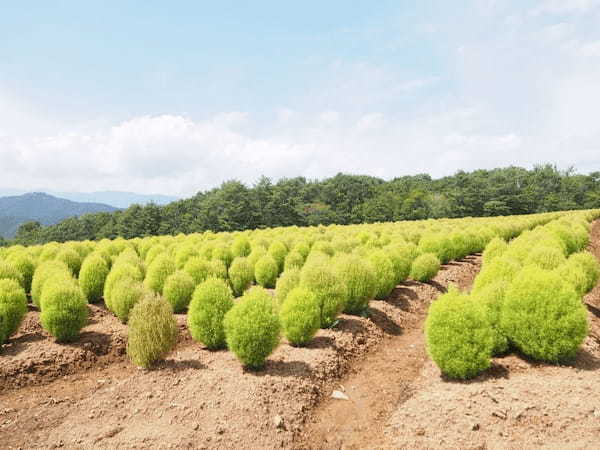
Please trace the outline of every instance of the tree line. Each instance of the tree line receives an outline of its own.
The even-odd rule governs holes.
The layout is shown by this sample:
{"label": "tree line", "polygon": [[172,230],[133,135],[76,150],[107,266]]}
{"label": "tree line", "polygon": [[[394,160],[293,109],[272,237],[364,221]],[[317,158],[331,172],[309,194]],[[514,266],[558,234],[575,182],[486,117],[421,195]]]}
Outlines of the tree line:
{"label": "tree line", "polygon": [[573,169],[562,171],[550,164],[537,166],[530,170],[518,167],[511,167],[469,172],[460,171],[454,175],[433,180],[428,174],[398,177],[388,181],[371,176],[341,174],[322,180],[309,180],[303,177],[285,178],[273,183],[269,178],[261,177],[252,187],[235,180],[225,182],[219,187],[167,205],[133,205],[126,209],[111,213],[93,213],[67,219],[55,225],[43,227],[37,222],[28,222],[21,225],[14,239],[3,244],[39,244],[51,241],[86,240],[121,237],[128,238],[208,231],[229,231],[294,225],[301,226],[324,224],[350,224],[435,218],[524,214],[562,210],[600,208],[600,171],[584,175],[575,173]]}

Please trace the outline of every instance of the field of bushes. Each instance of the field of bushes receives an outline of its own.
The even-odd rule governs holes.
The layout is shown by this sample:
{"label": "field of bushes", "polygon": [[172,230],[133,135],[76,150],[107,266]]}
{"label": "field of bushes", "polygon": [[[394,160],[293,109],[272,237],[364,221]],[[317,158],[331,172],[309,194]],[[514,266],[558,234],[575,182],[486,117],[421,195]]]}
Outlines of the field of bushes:
{"label": "field of bushes", "polygon": [[228,349],[249,369],[259,370],[282,339],[295,346],[307,345],[320,328],[335,327],[340,313],[368,316],[370,299],[386,299],[395,287],[406,279],[427,282],[435,276],[441,265],[483,251],[483,267],[469,295],[452,289],[432,305],[426,323],[428,353],[448,378],[470,378],[487,369],[493,356],[515,349],[530,358],[559,363],[573,356],[587,334],[586,312],[581,299],[597,282],[599,272],[597,260],[583,249],[588,245],[590,222],[600,215],[596,210],[502,217],[450,219],[360,225],[274,228],[230,233],[202,233],[186,235],[44,244],[30,247],[16,246],[0,249],[0,344],[12,338],[29,308],[39,309],[41,326],[59,342],[74,342],[88,322],[88,303],[102,303],[128,327],[127,353],[134,364],[146,368],[167,355],[175,347],[179,330],[174,314],[187,313],[187,325],[193,339],[208,349]]}

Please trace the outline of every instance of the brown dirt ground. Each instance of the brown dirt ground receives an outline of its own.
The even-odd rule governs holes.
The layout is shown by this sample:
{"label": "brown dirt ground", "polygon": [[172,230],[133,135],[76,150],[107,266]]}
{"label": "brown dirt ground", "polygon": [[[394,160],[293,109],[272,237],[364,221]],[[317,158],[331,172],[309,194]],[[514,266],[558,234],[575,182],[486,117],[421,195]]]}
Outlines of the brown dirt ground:
{"label": "brown dirt ground", "polygon": [[185,316],[178,316],[181,332],[177,348],[166,360],[150,371],[136,369],[125,357],[126,328],[100,305],[90,307],[92,321],[85,329],[80,342],[70,345],[58,345],[40,329],[36,311],[30,311],[20,332],[0,353],[0,439],[2,448],[284,448],[314,446],[306,438],[314,408],[335,389],[342,389],[336,381],[362,364],[369,365],[365,355],[378,348],[388,359],[379,361],[378,371],[377,398],[367,398],[369,391],[352,391],[351,384],[346,383],[346,391],[353,401],[339,401],[346,409],[364,395],[363,403],[372,412],[379,411],[379,403],[393,392],[384,390],[382,386],[401,384],[407,388],[425,360],[422,343],[421,322],[428,304],[452,282],[464,288],[470,284],[479,267],[479,257],[469,257],[464,261],[446,265],[431,283],[407,283],[399,286],[386,301],[372,301],[372,313],[369,319],[344,314],[335,330],[320,330],[313,342],[307,348],[295,348],[283,343],[270,358],[265,369],[259,372],[245,372],[233,354],[225,351],[211,352],[191,340],[185,326]]}

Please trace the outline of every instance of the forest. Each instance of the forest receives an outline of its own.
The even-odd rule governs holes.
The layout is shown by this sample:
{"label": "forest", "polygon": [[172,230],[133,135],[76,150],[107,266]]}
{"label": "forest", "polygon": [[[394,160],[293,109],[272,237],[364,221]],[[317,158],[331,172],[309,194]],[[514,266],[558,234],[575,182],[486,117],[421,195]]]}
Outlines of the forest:
{"label": "forest", "polygon": [[322,180],[309,180],[303,177],[285,178],[275,182],[263,176],[251,187],[235,179],[225,182],[219,187],[164,206],[148,205],[133,205],[126,209],[110,213],[94,213],[70,218],[51,226],[43,226],[37,222],[28,222],[21,225],[13,240],[0,242],[4,245],[16,244],[31,245],[53,241],[86,240],[121,237],[128,238],[208,231],[230,231],[295,225],[300,226],[327,224],[352,224],[435,218],[450,218],[511,215],[566,210],[600,208],[600,172],[594,172],[587,175],[577,174],[574,169],[561,170],[550,164],[536,166],[530,170],[518,167],[499,168],[491,170],[461,171],[451,176],[435,179],[426,174],[398,177],[387,181],[373,176],[341,174]]}

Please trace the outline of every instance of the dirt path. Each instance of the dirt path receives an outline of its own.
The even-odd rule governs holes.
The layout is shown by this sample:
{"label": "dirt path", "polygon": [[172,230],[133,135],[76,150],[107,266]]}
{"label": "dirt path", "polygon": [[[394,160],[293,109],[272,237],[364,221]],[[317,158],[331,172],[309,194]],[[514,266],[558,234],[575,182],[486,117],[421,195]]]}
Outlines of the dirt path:
{"label": "dirt path", "polygon": [[[377,448],[382,437],[386,421],[394,411],[398,404],[407,400],[414,392],[413,381],[418,377],[427,358],[422,327],[428,306],[451,282],[463,290],[469,289],[479,269],[481,257],[469,257],[461,264],[462,270],[456,273],[442,273],[436,283],[430,285],[424,301],[414,305],[410,315],[398,333],[388,335],[379,347],[362,360],[352,369],[351,373],[338,383],[336,388],[346,393],[349,401],[327,398],[312,414],[309,422],[302,433],[302,437],[296,445],[297,448],[330,449],[348,449]],[[399,301],[409,293],[401,288],[396,290],[392,298]]]}
{"label": "dirt path", "polygon": [[[283,343],[269,359],[264,371],[246,373],[230,351],[211,352],[192,341],[185,327],[185,316],[178,316],[182,332],[176,351],[152,371],[139,370],[131,365],[122,353],[126,329],[100,307],[93,314],[93,321],[84,331],[84,341],[66,346],[55,343],[39,329],[34,311],[29,314],[27,325],[0,356],[0,378],[7,381],[0,393],[0,440],[2,448],[289,448],[296,447],[305,423],[309,421],[315,407],[337,387],[336,381],[348,373],[355,363],[389,339],[411,339],[412,334],[429,301],[445,289],[450,282],[460,283],[477,269],[477,257],[445,266],[431,284],[407,283],[396,289],[393,296],[385,301],[373,301],[371,318],[341,315],[339,326],[331,330],[320,330],[313,342],[306,348],[295,348]],[[411,348],[409,342],[398,347],[399,353],[389,357],[405,358],[402,352]],[[419,362],[422,355],[413,353]]]}

